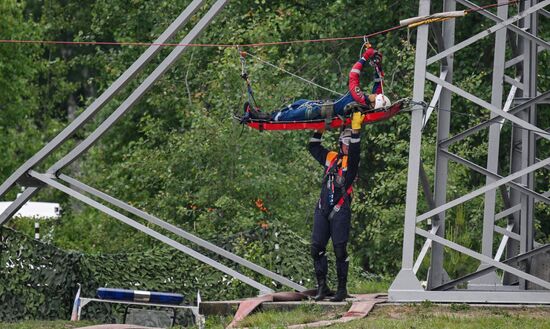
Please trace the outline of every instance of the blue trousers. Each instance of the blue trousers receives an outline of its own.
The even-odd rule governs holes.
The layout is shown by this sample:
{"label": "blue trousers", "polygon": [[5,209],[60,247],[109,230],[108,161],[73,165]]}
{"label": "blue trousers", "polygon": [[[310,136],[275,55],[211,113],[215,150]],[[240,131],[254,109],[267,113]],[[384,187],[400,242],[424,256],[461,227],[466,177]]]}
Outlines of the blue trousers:
{"label": "blue trousers", "polygon": [[298,100],[284,108],[278,111],[271,112],[271,121],[298,121],[313,120],[322,118],[321,109],[322,104],[327,103],[332,103],[334,107],[334,115],[343,115],[345,106],[354,100],[349,92],[335,101],[326,101],[302,99]]}

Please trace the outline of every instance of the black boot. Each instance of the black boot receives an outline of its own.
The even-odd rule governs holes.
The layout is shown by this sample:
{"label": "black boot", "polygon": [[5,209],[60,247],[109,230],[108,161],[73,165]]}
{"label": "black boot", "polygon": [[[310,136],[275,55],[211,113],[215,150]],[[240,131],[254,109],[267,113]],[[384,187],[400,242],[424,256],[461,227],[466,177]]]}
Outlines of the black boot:
{"label": "black boot", "polygon": [[340,302],[348,298],[347,290],[346,286],[347,284],[347,280],[339,280],[338,283],[338,288],[335,294],[330,300],[332,302]]}
{"label": "black boot", "polygon": [[329,288],[326,283],[326,278],[318,278],[317,294],[316,295],[314,298],[315,301],[321,301],[325,299],[331,292]]}
{"label": "black boot", "polygon": [[256,110],[251,110],[250,112],[250,116],[252,119],[269,121],[270,119],[271,121],[271,114],[269,113],[263,112]]}
{"label": "black boot", "polygon": [[321,255],[317,254],[314,259],[314,265],[315,273],[317,280],[317,293],[313,300],[318,301],[323,300],[326,296],[332,293],[327,285],[326,276],[327,278],[328,267],[327,258],[323,251]]}
{"label": "black boot", "polygon": [[337,264],[338,287],[335,295],[329,300],[332,302],[339,302],[344,300],[348,297],[347,290],[347,278],[349,265],[348,261],[337,261],[336,266]]}
{"label": "black boot", "polygon": [[265,120],[267,121],[271,119],[271,115],[272,114],[259,111],[259,109],[256,109],[247,102],[244,105],[245,114],[246,113],[248,113],[248,116],[253,119],[261,120]]}

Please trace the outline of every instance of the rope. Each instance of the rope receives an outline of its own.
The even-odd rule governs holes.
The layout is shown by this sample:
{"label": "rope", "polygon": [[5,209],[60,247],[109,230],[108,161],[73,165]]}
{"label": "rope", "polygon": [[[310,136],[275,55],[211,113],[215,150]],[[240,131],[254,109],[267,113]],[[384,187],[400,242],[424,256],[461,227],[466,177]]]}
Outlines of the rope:
{"label": "rope", "polygon": [[[305,43],[315,43],[341,41],[368,38],[384,34],[410,26],[408,25],[398,25],[393,27],[375,32],[370,34],[357,36],[340,37],[312,39],[272,42],[264,42],[236,45],[238,44],[202,44],[162,43],[132,42],[117,42],[95,41],[64,41],[42,40],[13,40],[8,39],[0,40],[0,44],[33,44],[56,45],[96,45],[119,46],[144,46],[149,47],[153,46],[160,47],[217,47],[224,48],[241,46],[242,47],[257,47],[272,46],[287,45]],[[474,12],[521,2],[526,0],[511,0],[505,3],[500,3],[483,6],[479,6],[478,8],[465,10],[466,13]]]}
{"label": "rope", "polygon": [[312,81],[297,75],[284,69],[264,60],[257,56],[248,52],[244,52],[248,55],[249,55],[260,62],[283,72],[301,80],[305,82],[313,85],[317,87],[325,90],[343,97],[344,94],[325,87],[318,84]]}

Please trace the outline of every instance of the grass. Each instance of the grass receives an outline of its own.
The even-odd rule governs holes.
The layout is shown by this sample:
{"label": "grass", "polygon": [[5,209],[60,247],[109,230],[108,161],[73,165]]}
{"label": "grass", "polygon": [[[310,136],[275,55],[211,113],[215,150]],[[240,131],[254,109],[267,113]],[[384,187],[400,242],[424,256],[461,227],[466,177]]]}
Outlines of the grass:
{"label": "grass", "polygon": [[517,328],[550,329],[550,308],[535,307],[523,308],[483,307],[473,307],[463,304],[453,304],[449,306],[416,304],[403,306],[386,306],[375,308],[367,318],[346,324],[330,327],[337,329],[366,327],[371,328],[391,329],[412,328],[419,329],[424,328],[428,329],[441,328],[457,329],[492,328]]}
{"label": "grass", "polygon": [[[364,319],[352,321],[344,324],[336,324],[328,328],[335,329],[369,328],[378,329],[433,329],[437,328],[456,329],[508,329],[517,328],[550,329],[550,307],[527,307],[521,308],[499,307],[475,307],[464,304],[438,305],[431,303],[421,303],[419,304],[378,306]],[[253,328],[284,328],[289,325],[337,318],[336,312],[325,312],[317,306],[313,304],[303,306],[288,312],[274,311],[258,312],[249,316],[240,324],[244,327]],[[230,323],[232,317],[209,317],[207,321],[207,328],[223,328]],[[344,312],[346,307],[340,313]]]}
{"label": "grass", "polygon": [[242,322],[242,327],[259,328],[271,328],[274,326],[283,328],[289,325],[307,323],[319,321],[321,319],[327,320],[330,319],[334,319],[338,317],[338,315],[346,311],[348,307],[345,307],[339,310],[335,310],[328,312],[323,312],[323,309],[317,304],[312,303],[310,304],[305,304],[297,308],[290,311],[284,312],[271,311],[269,312],[259,312],[244,319]]}
{"label": "grass", "polygon": [[0,322],[0,329],[70,329],[87,326],[96,324],[88,321],[80,321],[76,322],[64,321],[59,320],[57,321],[27,321],[11,323],[6,323]]}
{"label": "grass", "polygon": [[[499,307],[476,307],[463,304],[439,305],[431,303],[420,303],[418,304],[377,306],[365,319],[352,321],[348,323],[330,326],[331,329],[371,328],[376,329],[433,329],[437,328],[456,329],[502,329],[515,328],[550,329],[550,307],[525,307],[521,308]],[[337,318],[337,314],[343,313],[347,308],[340,310],[326,312],[321,308],[313,303],[304,305],[290,311],[274,311],[258,312],[250,316],[242,322],[243,326],[251,328],[284,328],[289,325]],[[26,321],[17,323],[0,323],[0,329],[69,329],[93,324],[88,322],[48,321]],[[224,328],[232,321],[231,317],[213,317],[207,318],[206,328]]]}
{"label": "grass", "polygon": [[354,294],[367,294],[381,292],[386,293],[388,290],[392,282],[390,278],[384,278],[377,280],[354,280],[348,283],[348,289],[349,293]]}
{"label": "grass", "polygon": [[[255,328],[284,328],[289,325],[307,323],[318,321],[320,318],[325,319],[329,319],[336,318],[340,314],[346,311],[347,307],[327,312],[324,312],[320,306],[312,302],[311,304],[305,304],[288,311],[262,311],[253,313],[243,320],[240,324],[242,327]],[[214,328],[212,329],[224,328],[232,321],[232,317],[212,316],[206,318],[206,328]]]}

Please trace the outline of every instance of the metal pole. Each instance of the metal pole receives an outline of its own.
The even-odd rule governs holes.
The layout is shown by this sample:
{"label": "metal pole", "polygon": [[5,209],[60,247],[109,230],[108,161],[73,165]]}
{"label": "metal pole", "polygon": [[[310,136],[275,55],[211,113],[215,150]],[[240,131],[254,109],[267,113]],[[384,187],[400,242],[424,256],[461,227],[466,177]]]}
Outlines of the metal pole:
{"label": "metal pole", "polygon": [[34,224],[34,239],[36,240],[40,240],[40,226],[39,221],[37,218]]}
{"label": "metal pole", "polygon": [[[525,87],[523,96],[530,98],[537,96],[537,78],[538,58],[537,45],[530,39],[524,38],[525,47],[524,50],[524,56],[529,61],[525,62],[524,73],[527,77],[523,81]],[[521,235],[523,244],[520,248],[521,253],[529,251],[533,249],[534,232],[534,200],[532,196],[528,195],[523,195],[526,210],[525,217],[524,230]],[[536,162],[536,140],[534,134],[526,131],[525,136],[526,145],[522,146],[526,152],[526,162],[528,166]],[[535,36],[538,32],[538,16],[536,12],[526,18],[525,22],[529,29]],[[528,121],[534,125],[537,125],[537,107],[535,103],[529,110],[525,112]],[[525,178],[525,183],[530,189],[535,190],[535,184],[534,173],[530,173]],[[531,272],[531,261],[529,260],[524,263],[527,272]],[[525,6],[533,6],[538,2],[533,0],[525,2]],[[526,284],[526,289],[530,288]]]}
{"label": "metal pole", "polygon": [[[416,221],[417,202],[418,195],[420,162],[422,127],[422,112],[423,108],[420,104],[413,107],[410,142],[406,203],[403,241],[402,262],[401,270],[389,289],[390,299],[393,291],[406,290],[416,290],[423,291],[421,286],[413,271],[414,261],[414,252]],[[424,94],[428,38],[429,25],[418,26],[417,35],[413,96],[413,100],[419,102],[424,100]],[[419,9],[419,16],[424,16],[429,15],[431,2],[430,0],[420,0]]]}
{"label": "metal pole", "polygon": [[[493,66],[492,87],[491,104],[498,108],[502,107],[504,72],[505,52],[501,50],[506,48],[506,38],[507,28],[496,31],[495,38],[494,57]],[[489,190],[485,195],[482,240],[482,254],[493,258],[493,234],[496,199],[496,190]],[[490,172],[498,173],[499,163],[500,131],[500,126],[495,125],[491,125],[489,129],[488,152],[486,169]],[[495,272],[490,272],[488,275],[478,278],[470,284],[477,285],[489,285],[493,286],[500,282]],[[498,0],[499,6],[497,10],[498,17],[506,21],[508,14],[508,0]],[[486,177],[486,186],[497,180],[488,174]],[[489,266],[486,264],[480,264],[478,271]],[[498,115],[491,111],[491,120]]]}
{"label": "metal pole", "polygon": [[[444,246],[440,244],[432,242],[431,259],[427,288],[429,289],[442,284],[448,280],[448,275],[444,268]],[[440,151],[447,148],[436,148],[435,189],[435,203],[436,207],[446,203],[446,195],[448,176],[448,159],[441,155]],[[437,141],[443,140],[449,137],[451,117],[451,111],[439,111],[438,116]],[[455,41],[454,35],[455,25],[455,20],[443,21],[443,26],[442,31],[444,44],[440,46],[442,51],[453,46]],[[447,71],[445,81],[452,83],[453,81],[454,56],[451,53],[441,64],[441,71]],[[440,98],[440,107],[446,109],[452,109],[451,102],[452,93],[447,89],[443,88]],[[440,227],[436,233],[438,236],[445,237],[445,212],[441,212],[433,224]],[[452,0],[444,0],[444,11],[456,11],[456,1]]]}

